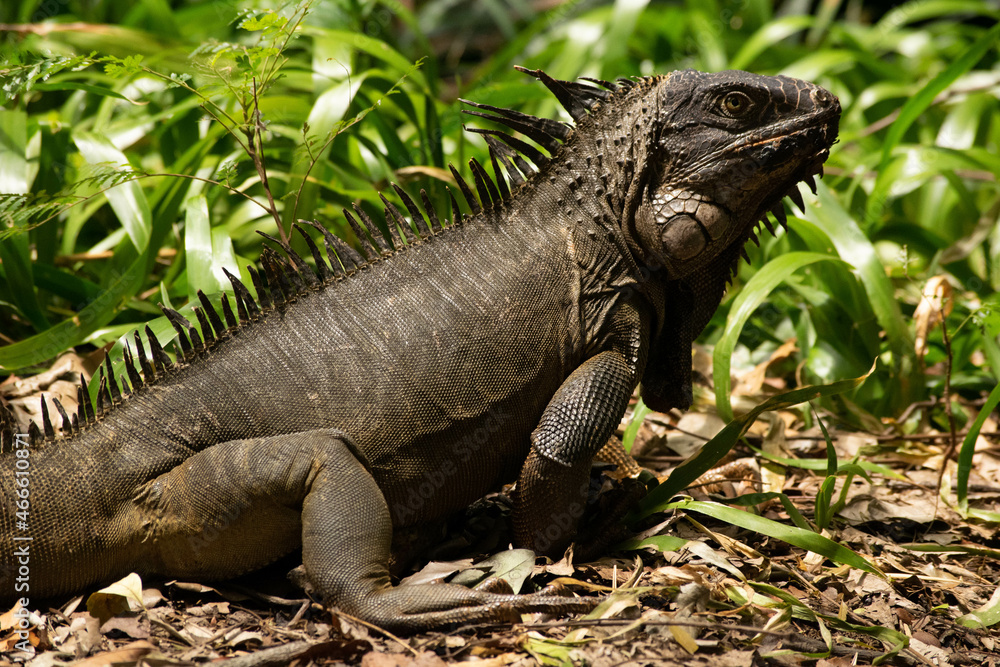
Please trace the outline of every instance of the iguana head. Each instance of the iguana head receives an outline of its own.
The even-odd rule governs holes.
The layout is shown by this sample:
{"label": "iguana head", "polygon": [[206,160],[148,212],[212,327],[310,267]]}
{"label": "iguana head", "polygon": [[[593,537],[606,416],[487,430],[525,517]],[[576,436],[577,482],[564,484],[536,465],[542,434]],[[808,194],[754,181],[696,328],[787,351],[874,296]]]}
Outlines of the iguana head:
{"label": "iguana head", "polygon": [[629,190],[633,195],[625,205],[635,213],[623,221],[628,241],[646,264],[661,264],[671,279],[681,278],[712,261],[735,242],[741,246],[753,234],[754,228],[773,209],[781,221],[785,220],[780,199],[789,194],[798,198],[797,183],[804,180],[812,184],[812,176],[820,172],[839,131],[840,103],[833,94],[808,82],[783,76],[762,76],[734,70],[713,74],[685,70],[660,78],[638,102],[649,121],[645,150]]}

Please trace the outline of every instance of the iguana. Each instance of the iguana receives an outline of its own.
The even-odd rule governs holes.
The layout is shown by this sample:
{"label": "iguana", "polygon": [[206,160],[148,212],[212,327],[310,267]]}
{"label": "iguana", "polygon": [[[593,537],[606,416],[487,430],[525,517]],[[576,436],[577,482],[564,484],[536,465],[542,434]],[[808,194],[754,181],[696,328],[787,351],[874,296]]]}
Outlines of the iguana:
{"label": "iguana", "polygon": [[49,596],[75,591],[130,573],[214,580],[250,572],[301,546],[306,576],[328,605],[390,630],[412,631],[457,622],[505,619],[526,611],[585,611],[593,602],[574,597],[490,593],[450,584],[392,585],[387,567],[393,531],[446,515],[515,479],[513,522],[518,545],[558,555],[574,535],[593,458],[610,439],[636,386],[652,409],[687,408],[691,400],[691,344],[717,307],[748,239],[771,213],[784,224],[783,196],[799,199],[797,182],[813,182],[837,136],[840,108],[837,97],[805,81],[733,71],[708,74],[690,70],[646,78],[568,82],[524,69],[552,91],[574,120],[568,124],[474,102],[469,112],[503,124],[549,152],[500,129],[475,129],[489,145],[494,177],[472,160],[474,189],[451,168],[472,215],[463,216],[452,197],[453,222],[442,225],[423,192],[422,208],[398,185],[396,191],[413,224],[384,196],[387,236],[358,205],[346,213],[361,252],[315,223],[328,254],[298,225],[316,268],[276,238],[261,256],[262,271],[249,267],[257,296],[233,276],[235,311],[224,294],[220,311],[200,292],[196,325],[164,307],[177,332],[178,353],[174,363],[148,328],[148,353],[137,331],[118,379],[108,359],[93,404],[82,386],[80,408],[72,417],[56,402],[63,423],[58,435],[46,411],[26,442],[5,426],[0,484],[0,597]]}

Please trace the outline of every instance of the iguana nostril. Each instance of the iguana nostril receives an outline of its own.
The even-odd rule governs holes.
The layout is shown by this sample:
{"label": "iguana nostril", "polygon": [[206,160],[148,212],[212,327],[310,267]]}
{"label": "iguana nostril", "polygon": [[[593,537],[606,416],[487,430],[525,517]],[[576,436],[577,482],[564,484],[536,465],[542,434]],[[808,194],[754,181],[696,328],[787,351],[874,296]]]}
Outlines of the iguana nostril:
{"label": "iguana nostril", "polygon": [[814,88],[810,95],[814,103],[818,106],[824,108],[830,106],[834,98],[832,94],[822,88]]}

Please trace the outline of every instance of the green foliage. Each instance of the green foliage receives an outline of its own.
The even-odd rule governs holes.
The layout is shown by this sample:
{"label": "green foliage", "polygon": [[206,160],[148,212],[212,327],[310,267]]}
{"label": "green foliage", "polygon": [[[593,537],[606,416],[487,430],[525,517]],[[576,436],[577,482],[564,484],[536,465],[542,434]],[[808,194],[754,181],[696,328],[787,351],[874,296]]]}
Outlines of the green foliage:
{"label": "green foliage", "polygon": [[[320,219],[349,241],[353,238],[338,211],[356,200],[377,218],[382,206],[374,191],[399,181],[413,194],[424,188],[442,213],[448,206],[446,165],[485,155],[483,142],[462,132],[459,96],[555,117],[562,113],[548,93],[511,70],[513,64],[543,68],[555,77],[646,75],[686,67],[715,70],[733,67],[812,79],[840,96],[844,111],[841,134],[816,197],[806,195],[805,211],[791,210],[790,230],[750,248],[751,264],[741,266],[734,291],[701,338],[715,347],[716,403],[729,415],[729,375],[767,359],[783,342],[796,337],[798,352],[778,373],[816,384],[862,375],[876,359],[876,370],[861,388],[819,402],[855,426],[913,431],[930,425],[947,429],[947,416],[940,407],[915,410],[905,424],[892,421],[908,404],[944,393],[943,366],[949,355],[938,327],[930,331],[926,356],[916,352],[914,315],[927,279],[943,274],[953,287],[953,310],[943,323],[951,333],[951,390],[976,399],[996,385],[1000,360],[996,290],[1000,285],[1000,113],[996,10],[984,2],[912,0],[877,16],[858,3],[823,3],[814,15],[799,15],[765,0],[714,0],[681,4],[564,2],[538,14],[526,4],[476,3],[457,13],[446,0],[417,3],[332,1],[269,9],[266,4],[142,3],[126,11],[109,1],[52,7],[24,5],[2,9],[5,60],[0,70],[0,217],[0,332],[0,366],[11,370],[37,368],[68,347],[107,344],[157,313],[156,301],[184,304],[197,292],[226,289],[223,267],[235,273],[261,251],[257,230],[284,237],[296,219]],[[152,329],[169,340],[171,328],[159,320]]]}

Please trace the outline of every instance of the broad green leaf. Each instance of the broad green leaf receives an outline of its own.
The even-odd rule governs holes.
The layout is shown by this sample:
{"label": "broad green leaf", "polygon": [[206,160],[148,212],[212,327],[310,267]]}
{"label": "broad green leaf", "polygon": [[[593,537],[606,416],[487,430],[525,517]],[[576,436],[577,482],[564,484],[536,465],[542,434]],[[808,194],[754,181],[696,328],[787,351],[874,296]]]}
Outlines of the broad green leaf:
{"label": "broad green leaf", "polygon": [[754,60],[770,47],[795,34],[810,27],[814,20],[812,16],[804,15],[790,15],[776,19],[765,24],[746,40],[730,61],[729,66],[734,69],[745,69],[754,62]]}
{"label": "broad green leaf", "polygon": [[9,194],[29,194],[38,167],[36,162],[29,161],[28,134],[28,117],[25,112],[18,110],[0,110],[0,193]]}
{"label": "broad green leaf", "polygon": [[[105,194],[118,219],[128,234],[137,251],[143,252],[149,243],[152,221],[149,206],[144,193],[138,182],[128,181],[108,189]],[[105,137],[81,131],[73,132],[73,140],[88,163],[95,165],[110,163],[127,169],[131,168],[125,155],[111,144]]]}
{"label": "broad green leaf", "polygon": [[[315,26],[303,26],[303,34],[325,39],[337,41],[369,54],[381,60],[395,69],[397,76],[408,73],[412,68],[413,62],[402,55],[385,42],[361,33],[347,31],[326,29]],[[423,89],[427,88],[426,81],[422,73],[418,71],[409,74]]]}
{"label": "broad green leaf", "polygon": [[0,370],[12,371],[43,362],[84,340],[89,334],[110,322],[124,305],[125,301],[138,291],[146,275],[147,257],[142,254],[123,272],[109,276],[103,293],[77,313],[73,319],[65,320],[41,333],[10,345],[0,347]]}
{"label": "broad green leaf", "polygon": [[769,261],[748,282],[733,301],[722,336],[716,344],[713,353],[713,378],[716,395],[716,404],[720,417],[727,421],[732,419],[733,415],[730,399],[730,360],[744,325],[754,312],[767,298],[774,289],[796,271],[808,265],[821,261],[844,261],[834,256],[809,252],[792,252]]}

